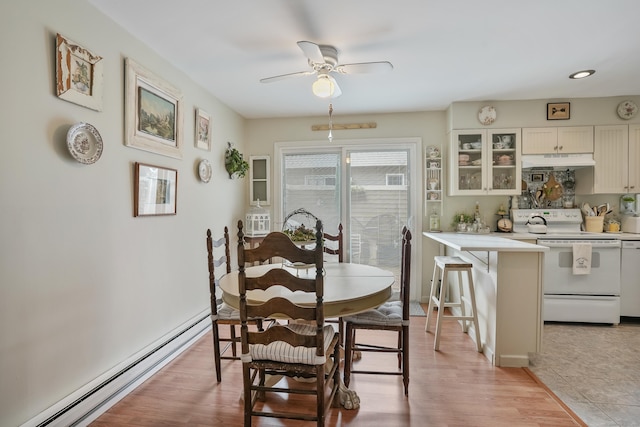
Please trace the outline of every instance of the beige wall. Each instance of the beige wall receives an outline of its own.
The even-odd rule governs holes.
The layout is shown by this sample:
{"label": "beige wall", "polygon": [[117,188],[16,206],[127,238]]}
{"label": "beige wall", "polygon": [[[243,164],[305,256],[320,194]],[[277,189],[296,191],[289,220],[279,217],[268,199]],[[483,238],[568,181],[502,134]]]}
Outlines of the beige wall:
{"label": "beige wall", "polygon": [[[0,425],[19,425],[79,389],[186,322],[209,309],[205,256],[204,231],[208,226],[217,231],[243,217],[247,207],[248,180],[230,181],[222,167],[226,141],[234,142],[245,154],[273,154],[274,141],[326,141],[326,133],[310,131],[311,124],[327,123],[328,117],[252,120],[247,121],[195,85],[190,79],[86,3],[69,0],[31,0],[1,3],[0,10],[2,68],[0,84],[5,101],[0,121],[0,195],[0,402]],[[185,97],[183,160],[177,160],[123,146],[124,57],[130,57],[179,88]],[[342,117],[336,101],[334,124],[376,121],[377,129],[334,131],[334,139],[420,137],[424,145],[447,145],[449,128],[479,128],[476,116],[482,102],[455,103],[446,111]],[[98,112],[58,99],[54,92],[54,38],[56,31],[104,57],[104,111]],[[133,163],[139,161],[178,169],[178,216],[134,218],[132,214]],[[82,120],[95,125],[104,139],[104,154],[95,165],[82,165],[71,158],[64,143],[68,127]],[[548,126],[544,114],[547,100],[492,102],[499,112],[495,127]],[[623,97],[571,101],[571,120],[561,125],[616,124],[615,106]],[[193,148],[194,107],[201,107],[213,115],[213,151],[207,152]],[[447,227],[454,211],[472,208],[478,197],[446,198],[442,224]],[[204,185],[197,179],[196,164],[202,158],[210,159],[214,170],[211,183]],[[421,256],[424,266],[423,285],[428,282],[435,245],[424,244]],[[484,197],[479,202],[489,218],[500,203],[506,203],[507,197]]]}
{"label": "beige wall", "polygon": [[[0,250],[0,426],[20,425],[114,367],[190,319],[208,310],[208,276],[206,262],[205,230],[208,226],[221,233],[224,225],[232,225],[245,211],[244,181],[229,181],[222,163],[226,141],[233,141],[243,150],[245,120],[82,0],[32,0],[0,4],[0,51],[2,59],[0,86],[4,101],[0,123]],[[130,57],[180,89],[185,99],[183,160],[179,160],[123,146],[124,57]],[[104,57],[104,111],[97,112],[57,98],[54,83],[54,55],[56,31]],[[144,162],[178,169],[178,216],[133,218],[133,162]],[[95,125],[104,140],[104,152],[97,164],[83,165],[71,158],[66,148],[66,133],[71,125],[83,121]],[[204,109],[213,115],[213,151],[207,152],[194,148],[194,105]],[[200,158],[209,158],[214,170],[211,183],[203,185],[196,176],[196,164]]]}

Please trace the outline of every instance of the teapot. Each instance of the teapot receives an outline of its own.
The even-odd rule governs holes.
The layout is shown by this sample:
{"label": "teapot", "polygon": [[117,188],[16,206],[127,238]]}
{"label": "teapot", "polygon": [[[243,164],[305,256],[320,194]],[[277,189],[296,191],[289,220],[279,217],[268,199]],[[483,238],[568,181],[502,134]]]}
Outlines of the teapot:
{"label": "teapot", "polygon": [[503,136],[498,136],[499,141],[505,144],[510,144],[512,140],[512,135],[501,135]]}

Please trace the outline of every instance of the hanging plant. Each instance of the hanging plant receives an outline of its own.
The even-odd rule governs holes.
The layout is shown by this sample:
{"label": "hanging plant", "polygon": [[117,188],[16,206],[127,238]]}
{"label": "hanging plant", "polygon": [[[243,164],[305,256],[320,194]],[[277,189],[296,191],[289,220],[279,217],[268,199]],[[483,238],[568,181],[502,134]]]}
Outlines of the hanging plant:
{"label": "hanging plant", "polygon": [[228,147],[225,153],[225,167],[229,175],[230,179],[237,178],[241,178],[245,177],[247,172],[249,169],[249,163],[245,161],[242,154],[228,142]]}

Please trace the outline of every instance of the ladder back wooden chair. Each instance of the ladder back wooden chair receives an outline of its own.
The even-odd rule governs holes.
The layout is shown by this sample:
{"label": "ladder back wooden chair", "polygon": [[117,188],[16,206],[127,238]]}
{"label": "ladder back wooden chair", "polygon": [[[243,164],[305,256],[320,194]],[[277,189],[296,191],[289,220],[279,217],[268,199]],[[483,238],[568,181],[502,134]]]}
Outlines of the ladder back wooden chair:
{"label": "ladder back wooden chair", "polygon": [[[338,262],[341,263],[344,261],[344,252],[343,227],[341,222],[338,227],[338,234],[334,235],[324,232],[323,233],[323,250],[325,254],[333,255],[337,255]],[[326,323],[338,324],[340,340],[341,345],[344,343],[344,324],[341,317],[336,319],[325,319]],[[327,242],[335,242],[334,244],[329,243],[330,246],[327,246]]]}
{"label": "ladder back wooden chair", "polygon": [[[324,426],[326,414],[330,407],[339,405],[338,389],[339,385],[339,354],[338,335],[331,325],[324,325],[323,302],[324,291],[323,280],[322,223],[316,221],[316,241],[320,243],[313,249],[304,249],[295,245],[287,235],[281,232],[271,232],[256,249],[247,249],[239,242],[238,247],[239,283],[244,399],[244,426],[250,427],[253,416],[284,418],[313,421],[319,426]],[[282,258],[284,263],[273,266],[258,278],[246,273],[245,266],[274,257]],[[264,331],[251,331],[248,327],[248,319],[255,317],[276,317],[291,320],[288,324],[275,323]],[[311,295],[310,304],[298,305],[282,296],[284,289],[275,292],[271,287],[285,287],[289,292],[304,292]],[[284,404],[277,398],[273,399],[275,393],[285,393],[315,397],[315,409],[305,405],[305,399],[286,400]],[[274,295],[263,303],[251,302],[247,292],[262,292],[271,290]],[[286,262],[313,265],[311,269],[300,273],[286,266]],[[243,223],[238,221],[238,241],[243,242]],[[267,376],[286,377],[273,385],[267,381]],[[313,382],[297,381],[293,377],[309,379]]]}
{"label": "ladder back wooden chair", "polygon": [[[235,328],[240,326],[240,319],[239,312],[225,304],[218,297],[218,284],[220,277],[231,272],[229,234],[228,229],[225,225],[223,237],[217,239],[213,239],[211,230],[207,228],[206,246],[207,244],[211,316],[213,337],[214,359],[217,381],[221,382],[221,359],[236,360],[240,359],[236,348],[240,343],[240,337]],[[221,337],[220,330],[220,325],[229,325],[229,337]],[[253,321],[258,329],[262,329],[262,318]],[[225,355],[230,348],[232,355]],[[226,344],[221,350],[221,342]]]}
{"label": "ladder back wooden chair", "polygon": [[[409,323],[411,247],[412,233],[404,226],[402,232],[401,256],[400,301],[389,301],[377,308],[356,315],[344,317],[346,341],[345,346],[344,383],[348,388],[351,374],[356,373],[366,374],[399,375],[403,376],[404,393],[408,396],[409,374]],[[398,370],[393,371],[375,370],[361,370],[353,369],[353,356],[355,352],[371,352],[396,353],[398,358]],[[356,330],[369,330],[392,331],[398,333],[397,346],[393,347],[385,345],[371,344],[357,341]]]}

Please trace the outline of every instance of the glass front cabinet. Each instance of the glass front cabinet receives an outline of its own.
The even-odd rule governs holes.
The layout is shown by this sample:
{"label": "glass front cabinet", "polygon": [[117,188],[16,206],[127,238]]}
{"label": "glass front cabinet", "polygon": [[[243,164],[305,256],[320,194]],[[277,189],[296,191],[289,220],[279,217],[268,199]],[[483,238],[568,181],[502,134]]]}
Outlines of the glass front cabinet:
{"label": "glass front cabinet", "polygon": [[521,142],[521,132],[520,128],[506,129],[453,130],[451,134],[449,195],[453,196],[458,195],[521,195],[521,162],[520,158]]}

